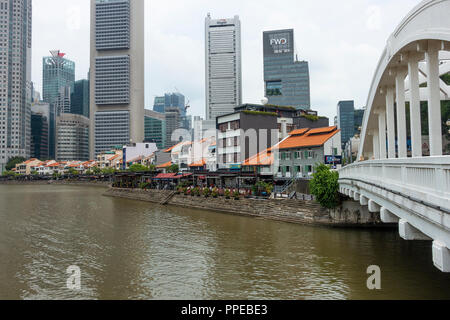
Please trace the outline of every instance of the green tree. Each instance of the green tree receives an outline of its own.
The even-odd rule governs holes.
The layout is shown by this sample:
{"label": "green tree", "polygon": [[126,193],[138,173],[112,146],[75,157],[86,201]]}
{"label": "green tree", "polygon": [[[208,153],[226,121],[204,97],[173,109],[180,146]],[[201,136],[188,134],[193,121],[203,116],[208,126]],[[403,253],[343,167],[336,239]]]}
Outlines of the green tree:
{"label": "green tree", "polygon": [[149,168],[143,165],[139,164],[134,164],[130,166],[129,171],[132,172],[145,172],[149,171]]}
{"label": "green tree", "polygon": [[11,177],[16,176],[16,173],[12,171],[4,171],[2,175],[8,177],[13,176]]}
{"label": "green tree", "polygon": [[9,171],[16,167],[16,165],[21,163],[25,161],[26,159],[22,157],[12,157],[8,162],[6,166],[6,170]]}
{"label": "green tree", "polygon": [[70,175],[78,175],[78,171],[73,168],[69,168],[68,172],[69,172]]}
{"label": "green tree", "polygon": [[110,175],[115,173],[117,171],[113,168],[105,168],[101,170],[101,174],[106,175]]}
{"label": "green tree", "polygon": [[172,164],[168,169],[167,171],[170,173],[178,173],[179,171],[179,166],[176,164]]}
{"label": "green tree", "polygon": [[331,171],[329,166],[322,164],[315,167],[316,172],[313,174],[313,178],[310,182],[310,188],[311,192],[316,198],[319,203],[324,207],[330,209],[337,207],[340,202],[339,191],[339,173],[336,171]]}
{"label": "green tree", "polygon": [[93,173],[97,175],[101,173],[102,171],[100,168],[96,167],[95,167],[92,169]]}

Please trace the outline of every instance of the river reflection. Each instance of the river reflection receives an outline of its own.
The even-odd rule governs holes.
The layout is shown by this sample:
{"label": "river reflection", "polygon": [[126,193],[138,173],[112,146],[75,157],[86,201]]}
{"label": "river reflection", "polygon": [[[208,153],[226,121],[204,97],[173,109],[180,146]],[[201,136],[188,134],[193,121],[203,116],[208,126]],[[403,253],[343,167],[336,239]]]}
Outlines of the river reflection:
{"label": "river reflection", "polygon": [[[430,242],[407,242],[400,239],[396,231],[362,230],[318,228],[172,207],[164,207],[142,202],[103,197],[104,188],[67,186],[0,186],[0,299],[450,299],[450,275],[441,273],[432,266]],[[382,291],[369,291],[366,286],[366,268],[371,265],[380,265],[382,272]],[[66,289],[66,268],[72,265],[79,266],[82,274],[80,291],[76,292]]]}

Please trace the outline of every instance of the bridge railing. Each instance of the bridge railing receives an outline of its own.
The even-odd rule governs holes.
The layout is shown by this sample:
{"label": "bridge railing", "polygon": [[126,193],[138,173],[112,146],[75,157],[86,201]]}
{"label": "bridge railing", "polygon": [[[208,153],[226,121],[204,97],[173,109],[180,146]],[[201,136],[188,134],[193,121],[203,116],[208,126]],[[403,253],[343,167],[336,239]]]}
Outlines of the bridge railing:
{"label": "bridge railing", "polygon": [[440,156],[438,157],[408,158],[398,159],[378,160],[359,162],[345,167],[339,170],[340,177],[340,181],[351,180],[370,183],[398,192],[400,194],[409,196],[445,209],[446,213],[450,212],[450,156]]}

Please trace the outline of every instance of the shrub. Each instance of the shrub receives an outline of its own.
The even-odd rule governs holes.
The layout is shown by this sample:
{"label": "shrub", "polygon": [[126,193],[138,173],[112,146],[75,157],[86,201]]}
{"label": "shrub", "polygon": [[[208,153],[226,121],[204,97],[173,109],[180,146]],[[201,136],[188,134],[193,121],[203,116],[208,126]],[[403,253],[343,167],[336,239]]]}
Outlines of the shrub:
{"label": "shrub", "polygon": [[204,188],[203,191],[203,195],[207,198],[209,197],[211,192],[209,188]]}
{"label": "shrub", "polygon": [[149,168],[143,165],[139,164],[134,164],[130,166],[129,171],[132,172],[145,172],[150,171]]}
{"label": "shrub", "polygon": [[235,200],[239,200],[240,198],[240,194],[238,190],[235,190],[233,194],[233,196]]}
{"label": "shrub", "polygon": [[226,189],[224,193],[224,194],[226,198],[226,199],[230,199],[231,193],[232,192],[228,189]]}
{"label": "shrub", "polygon": [[212,196],[213,198],[217,198],[218,196],[218,189],[216,188],[215,187],[212,191]]}
{"label": "shrub", "polygon": [[337,207],[340,203],[339,191],[339,173],[336,171],[331,171],[329,166],[322,164],[315,167],[316,172],[313,174],[313,178],[310,182],[310,188],[311,192],[316,198],[319,203],[324,207],[330,209]]}

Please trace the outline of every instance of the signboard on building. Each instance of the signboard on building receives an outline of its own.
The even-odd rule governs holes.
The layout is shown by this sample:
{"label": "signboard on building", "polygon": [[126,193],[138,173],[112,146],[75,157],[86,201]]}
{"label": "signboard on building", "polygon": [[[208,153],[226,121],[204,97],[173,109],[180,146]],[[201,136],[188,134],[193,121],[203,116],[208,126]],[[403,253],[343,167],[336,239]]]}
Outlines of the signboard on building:
{"label": "signboard on building", "polygon": [[336,166],[337,165],[342,165],[342,156],[325,156],[325,164],[328,165]]}
{"label": "signboard on building", "polygon": [[282,54],[286,54],[293,55],[294,53],[294,48],[293,29],[289,29],[291,30],[287,30],[269,31],[263,33],[264,49],[264,56],[274,56]]}

